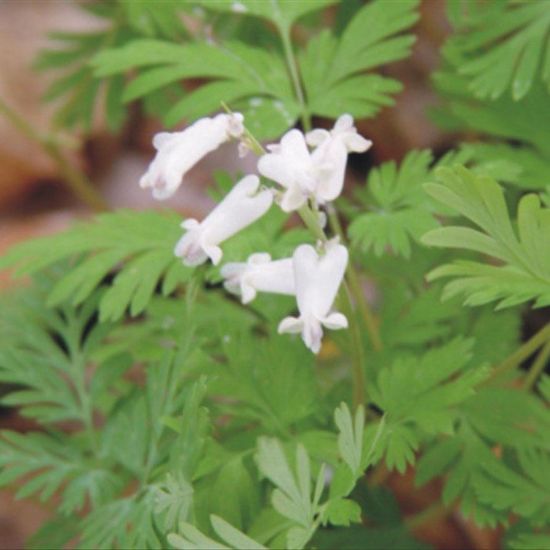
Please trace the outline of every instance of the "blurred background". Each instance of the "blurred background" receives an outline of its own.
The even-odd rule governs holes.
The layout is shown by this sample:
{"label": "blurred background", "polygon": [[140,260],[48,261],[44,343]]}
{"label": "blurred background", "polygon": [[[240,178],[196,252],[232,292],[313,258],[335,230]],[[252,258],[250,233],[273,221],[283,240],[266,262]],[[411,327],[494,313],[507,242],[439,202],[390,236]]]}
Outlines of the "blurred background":
{"label": "blurred background", "polygon": [[[134,209],[157,208],[148,191],[139,188],[138,181],[153,156],[151,136],[162,128],[156,117],[146,116],[139,105],[129,105],[129,116],[117,131],[112,131],[102,116],[104,109],[96,108],[88,130],[61,128],[55,116],[60,104],[45,101],[43,96],[57,77],[56,71],[38,71],[40,54],[45,48],[52,48],[52,31],[87,32],[101,31],[105,21],[84,9],[75,1],[51,0],[0,0],[0,254],[15,243],[65,229],[76,219],[91,216],[95,210],[125,207]],[[385,71],[404,83],[404,91],[397,96],[396,106],[382,110],[375,118],[357,122],[360,132],[375,142],[366,160],[355,160],[348,188],[353,186],[353,179],[362,180],[369,166],[390,159],[399,160],[412,148],[431,148],[438,155],[455,143],[455,136],[443,133],[429,120],[428,111],[438,100],[430,87],[430,75],[438,65],[438,52],[449,30],[443,0],[423,0],[421,18],[416,28],[417,39],[411,59],[390,65]],[[174,208],[186,215],[201,215],[211,206],[205,191],[212,168],[246,169],[254,164],[254,158],[238,159],[232,144],[207,157],[191,172],[188,185],[182,187],[175,198],[161,205]],[[497,548],[498,533],[480,530],[458,516],[436,519],[420,528],[418,535],[438,548]],[[0,549],[19,548],[49,513],[43,506],[26,501],[14,501],[12,493],[0,492]],[[412,472],[402,476],[394,476],[389,481],[405,513],[414,513],[438,499],[439,485],[431,484],[421,490],[413,489]],[[4,409],[0,418],[1,427],[24,431],[32,427],[14,411]],[[329,8],[323,15],[327,25],[333,24],[336,13]],[[10,284],[7,274],[1,274],[0,287],[6,291]],[[191,17],[183,22],[191,28],[198,23]],[[83,190],[88,184],[93,188],[93,193]],[[319,119],[318,125],[329,124]]]}

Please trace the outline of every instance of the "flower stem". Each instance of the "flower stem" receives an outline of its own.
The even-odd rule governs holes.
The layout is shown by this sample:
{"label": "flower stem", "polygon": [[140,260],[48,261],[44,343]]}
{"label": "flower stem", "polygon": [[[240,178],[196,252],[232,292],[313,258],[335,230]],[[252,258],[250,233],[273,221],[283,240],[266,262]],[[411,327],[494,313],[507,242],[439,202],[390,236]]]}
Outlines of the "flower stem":
{"label": "flower stem", "polygon": [[[542,346],[550,342],[550,323],[548,323],[532,337],[519,348],[511,355],[499,365],[495,368],[491,375],[479,385],[483,386],[520,365],[523,361],[529,357],[538,349]],[[544,367],[536,367],[541,369]]]}
{"label": "flower stem", "polygon": [[311,130],[311,119],[302,85],[300,79],[297,62],[293,51],[290,34],[290,28],[286,25],[279,25],[278,28],[282,41],[285,57],[294,88],[296,97],[300,106],[301,114],[301,120],[304,132],[307,132]]}
{"label": "flower stem", "polygon": [[523,389],[529,391],[533,386],[536,382],[539,376],[542,372],[548,363],[548,359],[550,358],[550,341],[548,341],[542,348],[539,352],[529,371],[524,380],[523,385]]}
{"label": "flower stem", "polygon": [[341,298],[340,300],[346,316],[349,320],[352,349],[351,357],[352,361],[352,377],[353,381],[352,390],[352,397],[354,409],[365,404],[366,400],[365,354],[361,334],[360,326],[353,308],[353,304],[349,287],[344,280],[343,289],[340,294]]}
{"label": "flower stem", "polygon": [[325,233],[321,227],[319,223],[318,219],[315,214],[308,205],[304,205],[298,210],[298,214],[299,214],[303,222],[311,233],[318,239],[322,241],[322,242],[326,242],[328,239]]}
{"label": "flower stem", "polygon": [[46,153],[54,160],[58,167],[62,177],[63,181],[78,198],[92,209],[96,211],[104,211],[108,209],[108,205],[96,190],[93,185],[83,173],[78,170],[65,158],[59,145],[56,140],[49,135],[45,135],[38,132],[18,113],[11,108],[0,97],[0,111],[12,124],[16,128],[25,136],[41,146]]}

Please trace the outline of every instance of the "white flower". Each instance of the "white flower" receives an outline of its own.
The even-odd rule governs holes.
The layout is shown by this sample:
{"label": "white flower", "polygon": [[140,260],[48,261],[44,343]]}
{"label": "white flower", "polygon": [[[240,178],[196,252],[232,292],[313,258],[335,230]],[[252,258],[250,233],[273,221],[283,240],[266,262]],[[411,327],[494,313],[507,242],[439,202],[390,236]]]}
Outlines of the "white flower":
{"label": "white flower", "polygon": [[295,295],[295,290],[293,264],[292,259],[288,258],[272,261],[270,255],[266,253],[251,254],[246,263],[228,263],[222,267],[221,274],[225,279],[224,286],[230,292],[241,295],[242,303],[247,304],[255,298],[258,291],[278,294]]}
{"label": "white flower", "polygon": [[317,173],[303,135],[299,130],[293,129],[286,133],[282,138],[279,144],[269,146],[270,153],[263,155],[258,162],[258,171],[264,176],[278,183],[286,189],[281,200],[281,208],[287,212],[296,210],[306,203],[308,197],[314,194],[317,183]]}
{"label": "white flower", "polygon": [[326,167],[319,175],[319,180],[315,190],[316,199],[321,204],[335,199],[341,194],[344,182],[348,152],[366,152],[373,143],[359,135],[353,124],[353,118],[347,113],[338,118],[332,130],[316,129],[306,134],[306,141],[308,145],[317,147],[312,154],[313,165]]}
{"label": "white flower", "polygon": [[192,219],[185,220],[182,225],[187,231],[178,242],[174,251],[176,256],[182,257],[184,265],[195,266],[205,262],[209,257],[216,266],[224,255],[218,245],[258,219],[265,214],[272,204],[273,196],[270,190],[259,191],[260,182],[258,177],[254,175],[249,175],[240,180],[226,196],[202,222]]}
{"label": "white flower", "polygon": [[180,186],[184,175],[200,160],[232,137],[239,138],[244,130],[242,113],[220,114],[212,118],[204,118],[200,119],[182,131],[171,133],[164,132],[156,134],[153,139],[153,145],[158,151],[147,171],[140,180],[140,187],[145,188],[152,188],[153,198],[161,200],[170,197]]}
{"label": "white flower", "polygon": [[[278,183],[286,189],[281,200],[281,208],[287,212],[299,209],[311,197],[319,205],[335,199],[340,195],[343,188],[348,152],[365,152],[373,143],[359,135],[353,125],[353,119],[350,115],[344,114],[338,118],[332,130],[315,129],[304,136],[300,131],[293,129],[284,135],[279,144],[269,146],[270,152],[259,158],[258,169],[260,173]],[[311,154],[308,145],[316,148]]]}
{"label": "white flower", "polygon": [[345,272],[348,260],[348,251],[344,246],[334,241],[327,243],[324,255],[320,257],[311,245],[300,245],[293,254],[293,264],[298,308],[300,313],[299,317],[288,317],[282,320],[278,328],[279,333],[289,332],[294,333],[301,332],[303,341],[309,349],[316,353],[320,350],[323,331],[322,326],[331,329],[347,328],[348,322],[343,314],[331,311],[332,306]]}

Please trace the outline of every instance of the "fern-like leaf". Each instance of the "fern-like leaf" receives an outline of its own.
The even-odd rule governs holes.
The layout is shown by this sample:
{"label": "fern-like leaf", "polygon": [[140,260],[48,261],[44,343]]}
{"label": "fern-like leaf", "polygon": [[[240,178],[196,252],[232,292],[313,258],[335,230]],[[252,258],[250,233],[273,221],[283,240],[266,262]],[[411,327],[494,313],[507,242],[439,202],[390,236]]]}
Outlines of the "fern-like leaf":
{"label": "fern-like leaf", "polygon": [[467,305],[477,305],[498,301],[498,307],[512,306],[531,300],[535,300],[535,308],[550,304],[550,257],[547,253],[547,244],[550,238],[550,209],[541,207],[539,196],[534,194],[524,196],[518,205],[517,232],[512,224],[501,187],[491,178],[476,175],[464,168],[458,167],[438,170],[439,184],[427,184],[426,189],[430,195],[461,214],[478,226],[479,230],[461,226],[452,226],[433,230],[423,237],[423,243],[434,246],[465,249],[491,256],[503,265],[492,265],[483,262],[458,260],[435,269],[428,276],[429,280],[451,276],[454,280],[446,285],[444,294],[447,298],[457,295],[463,295]]}
{"label": "fern-like leaf", "polygon": [[101,321],[120,319],[129,306],[131,315],[137,315],[144,311],[152,296],[159,281],[163,281],[163,292],[170,293],[180,283],[187,281],[191,273],[173,255],[174,244],[182,233],[179,227],[180,218],[174,213],[164,214],[151,211],[143,212],[126,211],[122,210],[115,213],[101,214],[94,221],[82,223],[64,233],[27,242],[14,248],[0,260],[0,267],[17,266],[16,275],[33,274],[58,262],[81,256],[77,264],[59,277],[48,296],[48,305],[52,306],[68,301],[75,305],[84,302],[103,280],[122,262],[126,262],[115,276],[112,284],[98,303]]}

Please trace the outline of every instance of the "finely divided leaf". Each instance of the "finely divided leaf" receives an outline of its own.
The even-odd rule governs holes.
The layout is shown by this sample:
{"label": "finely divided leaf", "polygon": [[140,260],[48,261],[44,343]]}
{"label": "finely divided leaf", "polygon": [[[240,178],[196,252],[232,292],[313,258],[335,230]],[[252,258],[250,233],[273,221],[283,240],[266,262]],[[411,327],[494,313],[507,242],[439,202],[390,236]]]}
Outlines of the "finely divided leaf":
{"label": "finely divided leaf", "polygon": [[479,176],[461,167],[440,169],[437,174],[441,183],[425,185],[427,192],[436,199],[459,212],[476,225],[479,229],[457,226],[436,229],[427,233],[422,239],[425,244],[442,247],[465,249],[491,256],[499,261],[500,265],[472,261],[458,260],[435,269],[428,276],[429,280],[445,277],[454,277],[452,281],[445,286],[444,298],[459,295],[465,296],[465,304],[477,305],[498,301],[498,307],[507,307],[531,300],[535,300],[535,308],[550,304],[550,257],[547,253],[547,247],[550,240],[550,209],[541,207],[539,196],[532,194],[524,196],[519,203],[516,230],[508,212],[503,193],[499,185],[489,177]]}
{"label": "finely divided leaf", "polygon": [[188,281],[192,271],[184,268],[173,253],[174,245],[181,234],[179,227],[179,218],[175,213],[165,214],[151,211],[139,212],[121,210],[115,213],[101,214],[94,221],[80,224],[64,233],[27,242],[15,247],[0,260],[0,267],[17,266],[16,275],[33,274],[58,262],[76,257],[80,259],[73,268],[59,278],[49,295],[48,304],[52,306],[67,301],[77,305],[84,301],[120,263],[125,262],[115,276],[112,285],[98,303],[101,321],[120,319],[129,306],[132,317],[144,311],[152,297],[158,282],[170,274],[170,283],[164,290],[168,292],[173,290],[175,284]]}
{"label": "finely divided leaf", "polygon": [[414,37],[409,34],[404,34],[418,19],[418,0],[404,0],[389,2],[382,0],[373,0],[356,13],[338,39],[325,30],[309,41],[305,50],[300,53],[299,60],[310,111],[321,116],[336,117],[343,112],[347,112],[357,117],[373,116],[382,107],[393,103],[391,95],[401,90],[400,83],[390,78],[372,74],[366,75],[359,74],[405,57],[410,53]]}

